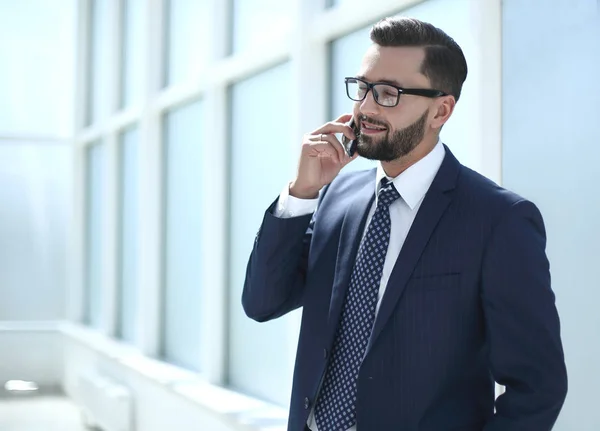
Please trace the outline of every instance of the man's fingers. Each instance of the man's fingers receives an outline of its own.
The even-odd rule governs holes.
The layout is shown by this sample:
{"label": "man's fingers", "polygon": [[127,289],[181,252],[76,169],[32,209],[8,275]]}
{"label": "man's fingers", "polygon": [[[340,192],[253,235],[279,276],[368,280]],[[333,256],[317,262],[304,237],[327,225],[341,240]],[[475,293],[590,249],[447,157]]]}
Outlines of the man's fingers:
{"label": "man's fingers", "polygon": [[308,138],[309,142],[305,144],[305,148],[309,157],[328,157],[333,159],[336,163],[340,163],[343,161],[345,161],[343,152],[338,151],[334,145],[328,140],[326,135],[315,135]]}
{"label": "man's fingers", "polygon": [[336,150],[338,154],[339,160],[343,162],[347,162],[349,157],[348,157],[346,152],[345,149],[341,143],[335,136],[336,135],[331,135],[321,134],[322,138],[326,141],[330,143],[335,150]]}
{"label": "man's fingers", "polygon": [[329,135],[338,133],[343,134],[350,140],[357,139],[354,131],[349,125],[345,123],[335,122],[330,122],[312,132],[311,131],[311,135],[317,136],[321,134]]}

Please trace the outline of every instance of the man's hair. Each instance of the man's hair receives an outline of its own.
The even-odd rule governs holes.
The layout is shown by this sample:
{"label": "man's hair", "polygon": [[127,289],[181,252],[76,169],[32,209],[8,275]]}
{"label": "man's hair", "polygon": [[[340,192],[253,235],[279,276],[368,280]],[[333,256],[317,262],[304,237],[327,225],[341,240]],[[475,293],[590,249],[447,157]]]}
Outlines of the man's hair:
{"label": "man's hair", "polygon": [[375,24],[371,30],[370,35],[372,42],[383,47],[421,47],[425,49],[425,57],[421,66],[421,73],[429,79],[433,88],[451,94],[458,101],[462,87],[467,75],[467,63],[460,46],[449,36],[445,32],[429,23],[412,18],[385,18]]}

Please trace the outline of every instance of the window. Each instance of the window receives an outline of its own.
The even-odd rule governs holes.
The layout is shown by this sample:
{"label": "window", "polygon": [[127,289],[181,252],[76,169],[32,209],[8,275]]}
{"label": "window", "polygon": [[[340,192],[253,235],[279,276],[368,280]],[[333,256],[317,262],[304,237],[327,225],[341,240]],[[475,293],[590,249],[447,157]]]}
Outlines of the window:
{"label": "window", "polygon": [[87,181],[86,194],[87,198],[86,213],[86,286],[84,313],[84,322],[99,329],[101,323],[102,300],[103,302],[102,285],[103,261],[102,257],[104,226],[103,208],[104,180],[104,148],[102,143],[95,143],[87,149]]}
{"label": "window", "polygon": [[209,5],[209,0],[168,0],[166,4],[168,24],[167,31],[167,67],[165,73],[165,86],[180,82],[199,74],[209,58],[211,43],[211,38],[209,32],[209,16],[206,12]]}
{"label": "window", "polygon": [[203,112],[202,103],[198,100],[188,105],[176,108],[165,116],[165,146],[164,150],[165,166],[165,237],[164,260],[165,270],[163,308],[163,334],[162,355],[170,362],[195,370],[201,370],[201,334],[200,305],[202,289],[200,278],[202,268],[201,241],[202,211],[200,198],[203,185],[200,181],[200,165],[202,154],[201,136]]}
{"label": "window", "polygon": [[480,64],[477,59],[481,50],[477,37],[473,30],[472,7],[468,1],[436,0],[429,0],[404,11],[396,16],[404,15],[427,21],[440,28],[450,35],[461,47],[468,63],[468,77],[462,89],[460,99],[450,119],[443,129],[440,135],[442,142],[449,144],[454,155],[464,164],[477,169],[481,164],[481,140],[478,130],[472,125],[481,123],[482,114],[477,95],[473,88],[480,81]]}
{"label": "window", "polygon": [[230,266],[229,325],[229,383],[234,388],[280,405],[286,405],[289,399],[297,335],[292,330],[292,317],[288,316],[266,323],[255,323],[244,314],[240,301],[248,258],[265,210],[292,178],[296,161],[292,155],[291,146],[302,138],[291,136],[291,118],[282,106],[281,95],[289,92],[291,69],[287,63],[235,84],[231,89],[230,214],[230,247],[229,262]]}
{"label": "window", "polygon": [[233,24],[232,53],[238,53],[244,51],[250,48],[255,48],[266,42],[272,42],[275,38],[280,39],[286,37],[290,32],[293,26],[291,10],[289,2],[278,0],[233,0]]}
{"label": "window", "polygon": [[110,44],[110,38],[108,32],[108,28],[110,16],[110,2],[102,0],[93,0],[91,4],[91,13],[89,43],[90,54],[89,61],[89,87],[88,91],[89,97],[88,109],[89,109],[86,121],[87,126],[93,125],[106,118],[109,112],[109,106],[110,84],[109,80]]}
{"label": "window", "polygon": [[122,53],[121,86],[121,96],[120,107],[126,108],[140,102],[143,90],[145,63],[144,47],[145,25],[145,0],[124,0],[123,7],[123,30]]}
{"label": "window", "polygon": [[49,2],[41,0],[0,2],[0,56],[2,63],[0,70],[0,135],[58,136],[67,137],[71,135],[72,129],[75,71],[75,8],[72,0],[57,0]]}
{"label": "window", "polygon": [[[301,310],[261,325],[251,320],[242,311],[241,296],[249,255],[266,208],[295,175],[302,136],[297,136],[352,110],[354,104],[346,95],[343,77],[356,74],[370,44],[368,18],[347,15],[334,26],[323,25],[302,44],[290,43],[297,25],[310,29],[313,24],[361,5],[357,0],[325,0],[318,2],[263,0],[187,0],[89,0],[84,3],[86,15],[78,14],[80,29],[86,33],[81,52],[87,63],[77,67],[86,105],[76,107],[89,129],[76,132],[74,149],[86,148],[76,169],[76,197],[85,196],[73,224],[79,227],[72,243],[79,246],[76,275],[81,276],[84,292],[73,290],[69,303],[85,306],[84,312],[78,307],[69,307],[69,314],[101,329],[115,328],[115,336],[160,359],[195,372],[210,381],[285,408],[289,400]],[[456,155],[466,164],[478,157],[489,115],[480,95],[474,100],[469,87],[486,90],[480,67],[484,51],[474,40],[487,31],[478,17],[498,14],[466,0],[427,0],[402,13],[431,21],[450,33],[476,61],[470,62],[469,80],[452,119],[442,133]],[[382,16],[393,16],[405,2],[374,2],[371,6]],[[377,162],[359,159],[343,169],[347,171],[374,168]],[[236,58],[215,58],[224,49]],[[151,90],[152,79],[161,78],[156,91]],[[325,4],[343,7],[337,11],[324,9]],[[219,73],[233,62],[236,70]]]}
{"label": "window", "polygon": [[117,335],[123,339],[132,343],[136,342],[135,331],[135,326],[137,310],[138,284],[138,260],[139,256],[138,239],[139,217],[138,159],[139,143],[139,129],[135,127],[126,131],[121,135],[120,144],[120,195],[119,216],[120,240],[119,255],[120,259],[118,289],[118,314]]}
{"label": "window", "polygon": [[[334,119],[345,113],[352,113],[354,102],[348,98],[345,88],[344,77],[356,75],[359,71],[362,60],[364,54],[371,44],[369,36],[371,25],[334,41],[330,45],[330,92],[331,98],[329,118]],[[342,169],[342,171],[351,171],[367,169],[377,166],[375,162],[360,157]]]}

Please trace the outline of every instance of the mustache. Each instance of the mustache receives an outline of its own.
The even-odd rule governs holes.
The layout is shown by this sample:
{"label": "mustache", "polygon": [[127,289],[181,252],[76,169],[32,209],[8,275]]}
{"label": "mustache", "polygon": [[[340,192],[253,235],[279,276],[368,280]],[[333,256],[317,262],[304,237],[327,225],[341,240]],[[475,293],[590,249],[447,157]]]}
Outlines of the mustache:
{"label": "mustache", "polygon": [[376,126],[384,127],[389,130],[389,126],[385,123],[381,121],[374,119],[363,114],[359,116],[359,120],[361,124],[364,121]]}

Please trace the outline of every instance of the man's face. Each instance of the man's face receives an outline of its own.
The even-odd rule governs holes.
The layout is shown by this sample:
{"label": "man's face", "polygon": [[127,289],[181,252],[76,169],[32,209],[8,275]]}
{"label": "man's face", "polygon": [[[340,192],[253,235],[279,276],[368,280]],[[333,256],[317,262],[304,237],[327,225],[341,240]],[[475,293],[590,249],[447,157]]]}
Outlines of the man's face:
{"label": "man's face", "polygon": [[[376,103],[373,97],[373,92],[369,91],[363,102],[355,102],[354,115],[360,131],[357,148],[357,153],[362,157],[373,160],[388,161],[396,160],[407,155],[419,145],[429,129],[429,113],[434,99],[410,95],[402,95],[397,106],[385,107]],[[373,44],[365,54],[358,77],[370,82],[387,82],[403,88],[431,88],[428,78],[419,72],[425,55],[424,49],[411,47],[383,47]]]}

